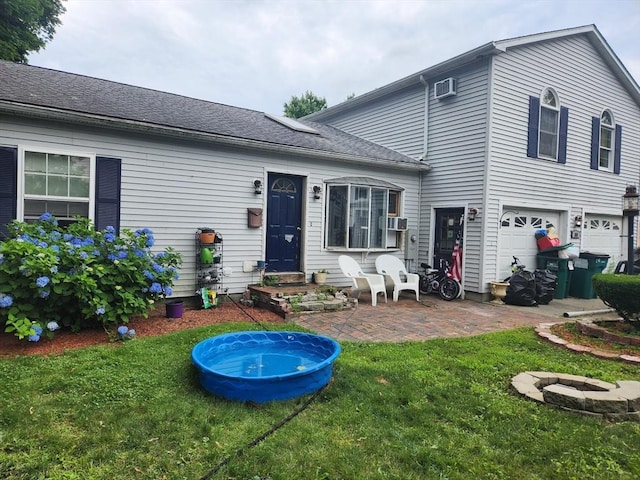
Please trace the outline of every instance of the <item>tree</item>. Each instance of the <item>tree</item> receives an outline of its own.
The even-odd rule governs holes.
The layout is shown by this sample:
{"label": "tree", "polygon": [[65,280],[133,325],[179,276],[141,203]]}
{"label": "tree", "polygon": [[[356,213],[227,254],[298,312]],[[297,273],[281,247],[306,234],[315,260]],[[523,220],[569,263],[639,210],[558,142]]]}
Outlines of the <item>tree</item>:
{"label": "tree", "polygon": [[62,0],[0,0],[0,59],[21,63],[27,63],[28,52],[37,51],[44,47],[46,43],[52,39],[56,28],[61,23],[59,18],[66,10],[62,4]]}
{"label": "tree", "polygon": [[327,108],[327,103],[325,97],[319,97],[307,90],[302,97],[292,96],[290,101],[284,104],[284,116],[291,118],[299,118]]}

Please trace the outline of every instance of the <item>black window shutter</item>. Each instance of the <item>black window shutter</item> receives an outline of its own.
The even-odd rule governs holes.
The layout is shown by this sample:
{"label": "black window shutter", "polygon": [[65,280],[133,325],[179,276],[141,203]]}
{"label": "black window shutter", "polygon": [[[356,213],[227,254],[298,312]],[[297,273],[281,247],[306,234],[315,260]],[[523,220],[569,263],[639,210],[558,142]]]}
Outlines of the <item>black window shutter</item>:
{"label": "black window shutter", "polygon": [[540,101],[538,97],[529,96],[529,101],[528,135],[527,153],[527,157],[538,158],[538,146],[539,124],[539,119]]}
{"label": "black window shutter", "polygon": [[0,240],[8,235],[7,224],[16,219],[17,211],[17,149],[10,147],[0,147]]}
{"label": "black window shutter", "polygon": [[558,151],[558,157],[557,162],[562,164],[566,164],[567,146],[568,119],[568,107],[561,107],[560,110],[559,136]]}
{"label": "black window shutter", "polygon": [[615,130],[615,134],[614,157],[614,161],[613,170],[615,174],[620,174],[621,160],[621,151],[622,133],[622,129],[621,125],[616,125]]}
{"label": "black window shutter", "polygon": [[120,226],[120,207],[121,185],[121,159],[104,157],[96,157],[96,188],[95,211],[95,229],[102,230],[108,226],[113,226],[118,234]]}
{"label": "black window shutter", "polygon": [[599,117],[592,117],[592,124],[591,147],[591,157],[590,168],[598,171],[599,163],[599,153],[600,131],[600,121]]}

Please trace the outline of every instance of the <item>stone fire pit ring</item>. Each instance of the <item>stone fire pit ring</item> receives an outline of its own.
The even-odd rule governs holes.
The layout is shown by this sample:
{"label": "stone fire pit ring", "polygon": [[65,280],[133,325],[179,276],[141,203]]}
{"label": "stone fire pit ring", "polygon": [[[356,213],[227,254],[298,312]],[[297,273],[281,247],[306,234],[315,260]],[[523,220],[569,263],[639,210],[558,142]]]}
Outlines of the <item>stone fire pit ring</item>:
{"label": "stone fire pit ring", "polygon": [[614,421],[633,421],[640,422],[640,381],[617,381],[613,384],[596,379],[575,375],[549,372],[527,371],[512,377],[511,385],[519,394],[538,402],[567,411]]}

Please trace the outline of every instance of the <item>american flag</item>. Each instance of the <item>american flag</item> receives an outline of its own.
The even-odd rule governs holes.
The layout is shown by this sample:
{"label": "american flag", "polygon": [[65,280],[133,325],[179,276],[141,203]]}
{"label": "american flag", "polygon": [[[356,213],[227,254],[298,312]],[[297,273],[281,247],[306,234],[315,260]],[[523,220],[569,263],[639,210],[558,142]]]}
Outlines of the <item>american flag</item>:
{"label": "american flag", "polygon": [[461,219],[457,232],[451,260],[451,266],[447,275],[449,277],[454,279],[459,282],[461,281],[462,277],[462,236],[463,220]]}

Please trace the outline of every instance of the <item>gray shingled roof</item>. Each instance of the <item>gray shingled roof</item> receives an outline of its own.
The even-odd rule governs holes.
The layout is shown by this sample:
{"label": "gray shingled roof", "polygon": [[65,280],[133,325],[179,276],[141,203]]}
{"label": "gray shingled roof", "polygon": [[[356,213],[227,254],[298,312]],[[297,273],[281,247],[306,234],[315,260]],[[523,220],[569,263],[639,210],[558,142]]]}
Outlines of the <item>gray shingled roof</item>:
{"label": "gray shingled roof", "polygon": [[260,142],[267,144],[302,148],[318,152],[419,165],[420,162],[394,151],[326,125],[305,121],[304,123],[318,131],[319,135],[295,131],[267,117],[261,112],[226,105],[85,76],[33,66],[0,61],[0,112],[5,103],[43,107],[69,113],[82,113],[129,122],[141,122],[147,125],[182,129],[189,131]]}

